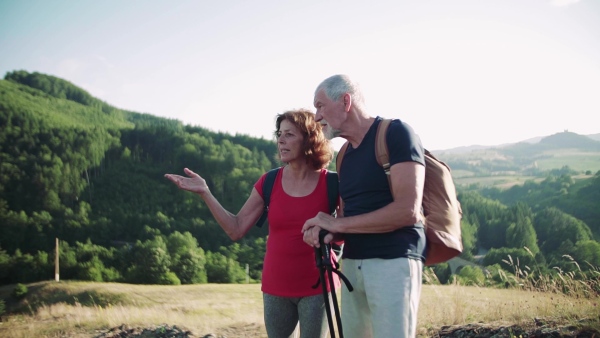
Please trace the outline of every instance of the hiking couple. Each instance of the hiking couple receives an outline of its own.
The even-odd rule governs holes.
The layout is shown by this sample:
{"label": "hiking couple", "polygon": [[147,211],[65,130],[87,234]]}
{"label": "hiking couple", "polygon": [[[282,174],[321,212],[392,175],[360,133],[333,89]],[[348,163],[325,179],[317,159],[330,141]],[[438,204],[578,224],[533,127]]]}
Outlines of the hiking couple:
{"label": "hiking couple", "polygon": [[[415,337],[423,265],[425,260],[425,234],[421,211],[421,205],[425,173],[424,150],[418,137],[409,125],[397,119],[392,121],[386,133],[390,163],[390,182],[375,157],[375,143],[377,128],[383,119],[368,115],[360,87],[347,76],[335,74],[319,84],[314,95],[315,114],[303,109],[285,112],[276,116],[275,131],[279,160],[285,165],[278,170],[271,192],[268,211],[269,233],[262,277],[265,328],[269,337],[292,337],[299,322],[300,337],[327,337],[328,331],[324,297],[314,285],[319,276],[313,247],[319,247],[319,232],[326,229],[325,243],[344,241],[343,272],[355,289],[351,292],[342,286],[341,309],[344,337]],[[262,215],[264,206],[263,191],[266,173],[259,178],[242,208],[235,215],[226,210],[211,193],[204,178],[185,167],[187,177],[170,174],[164,176],[181,188],[199,194],[219,224],[233,241],[242,238]],[[340,201],[336,217],[330,215],[327,187],[327,167],[334,153],[329,140],[335,137],[347,139],[347,146],[338,170]],[[339,277],[334,274],[334,290],[340,287]],[[331,261],[335,265],[336,256],[331,254]]]}

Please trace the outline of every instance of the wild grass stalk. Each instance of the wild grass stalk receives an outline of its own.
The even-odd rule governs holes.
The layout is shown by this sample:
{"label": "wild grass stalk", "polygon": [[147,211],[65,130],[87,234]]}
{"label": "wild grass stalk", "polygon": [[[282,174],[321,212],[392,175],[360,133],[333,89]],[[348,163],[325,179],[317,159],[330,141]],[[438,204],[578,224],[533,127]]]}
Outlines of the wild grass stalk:
{"label": "wild grass stalk", "polygon": [[[549,272],[543,272],[539,269],[532,270],[529,266],[520,267],[519,260],[514,260],[509,254],[508,259],[503,260],[512,270],[513,274],[511,277],[514,286],[524,290],[542,292],[548,292],[558,294],[562,294],[573,297],[580,298],[578,297],[588,298],[600,296],[600,272],[598,268],[593,266],[588,262],[584,262],[590,267],[587,271],[583,271],[578,263],[570,255],[563,255],[570,265],[574,266],[576,269],[569,271],[563,271],[560,267],[555,267]],[[533,256],[532,252],[524,248]]]}

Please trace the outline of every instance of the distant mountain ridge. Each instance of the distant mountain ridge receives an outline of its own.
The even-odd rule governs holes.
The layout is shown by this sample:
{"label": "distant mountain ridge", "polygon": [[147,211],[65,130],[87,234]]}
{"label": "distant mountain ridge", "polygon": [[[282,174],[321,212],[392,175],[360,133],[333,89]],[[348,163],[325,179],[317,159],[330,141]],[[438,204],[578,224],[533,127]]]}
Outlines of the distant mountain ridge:
{"label": "distant mountain ridge", "polygon": [[555,134],[541,139],[539,143],[540,144],[558,147],[567,147],[586,148],[590,148],[593,150],[597,150],[599,145],[600,145],[600,141],[594,140],[587,136],[571,132],[566,131],[564,132]]}
{"label": "distant mountain ridge", "polygon": [[519,142],[497,145],[486,146],[482,145],[477,145],[463,146],[447,149],[434,150],[433,152],[437,154],[461,154],[490,149],[504,149],[514,147],[518,147],[522,148],[528,146],[532,146],[535,148],[576,148],[581,150],[600,151],[600,133],[596,134],[583,135],[567,131],[565,131],[547,136],[541,136],[528,139]]}

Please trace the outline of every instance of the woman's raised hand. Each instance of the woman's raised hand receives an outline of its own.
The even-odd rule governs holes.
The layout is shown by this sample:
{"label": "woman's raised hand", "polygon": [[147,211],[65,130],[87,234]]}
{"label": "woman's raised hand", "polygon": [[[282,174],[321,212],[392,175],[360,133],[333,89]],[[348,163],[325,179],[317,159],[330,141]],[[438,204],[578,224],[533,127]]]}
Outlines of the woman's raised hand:
{"label": "woman's raised hand", "polygon": [[187,168],[184,168],[184,172],[188,177],[172,174],[165,174],[164,176],[168,179],[174,183],[181,189],[201,194],[208,192],[209,190],[205,180],[199,175],[192,171]]}

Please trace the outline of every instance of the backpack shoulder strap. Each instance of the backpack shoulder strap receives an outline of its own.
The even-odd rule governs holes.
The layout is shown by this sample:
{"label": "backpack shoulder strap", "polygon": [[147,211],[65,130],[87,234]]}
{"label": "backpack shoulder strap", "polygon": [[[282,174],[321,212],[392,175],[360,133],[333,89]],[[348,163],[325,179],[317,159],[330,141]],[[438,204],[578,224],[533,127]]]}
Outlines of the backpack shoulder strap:
{"label": "backpack shoulder strap", "polygon": [[338,204],[339,194],[339,185],[338,176],[337,172],[328,171],[326,177],[329,206],[329,211],[332,216],[335,212]]}
{"label": "backpack shoulder strap", "polygon": [[388,128],[392,120],[390,119],[383,119],[379,124],[377,128],[376,138],[375,145],[376,158],[378,163],[384,170],[388,179],[389,185],[392,190],[390,171],[389,152],[386,137]]}
{"label": "backpack shoulder strap", "polygon": [[274,168],[267,172],[263,186],[263,197],[264,203],[263,212],[256,224],[257,227],[262,227],[262,226],[268,215],[268,211],[269,207],[271,193],[278,171],[282,168]]}
{"label": "backpack shoulder strap", "polygon": [[339,151],[336,158],[336,172],[339,173],[343,159],[343,157],[349,144],[349,143],[347,140],[342,146]]}

